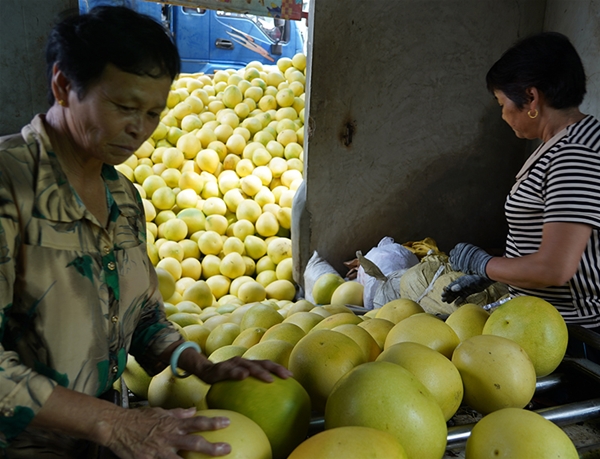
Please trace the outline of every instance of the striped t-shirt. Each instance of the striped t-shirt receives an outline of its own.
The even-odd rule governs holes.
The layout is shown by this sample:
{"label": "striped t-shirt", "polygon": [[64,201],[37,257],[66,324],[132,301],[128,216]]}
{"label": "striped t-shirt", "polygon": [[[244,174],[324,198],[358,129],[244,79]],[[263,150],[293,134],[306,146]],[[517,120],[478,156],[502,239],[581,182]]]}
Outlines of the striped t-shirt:
{"label": "striped t-shirt", "polygon": [[566,322],[591,327],[600,326],[600,122],[592,116],[587,116],[583,120],[568,127],[567,134],[537,160],[531,168],[527,177],[520,184],[514,193],[508,196],[505,205],[505,213],[509,229],[506,246],[506,256],[510,258],[525,256],[538,250],[542,239],[542,227],[544,223],[555,222],[580,223],[592,226],[592,233],[574,277],[564,285],[538,289],[524,289],[511,286],[509,291],[514,295],[532,295],[540,297],[551,303],[560,311]]}

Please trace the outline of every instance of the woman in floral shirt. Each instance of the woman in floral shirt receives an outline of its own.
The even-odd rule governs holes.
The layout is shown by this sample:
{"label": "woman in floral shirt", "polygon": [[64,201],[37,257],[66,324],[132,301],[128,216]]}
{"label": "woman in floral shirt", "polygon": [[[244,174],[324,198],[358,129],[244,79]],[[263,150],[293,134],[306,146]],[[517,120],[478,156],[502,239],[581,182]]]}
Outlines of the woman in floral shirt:
{"label": "woman in floral shirt", "polygon": [[[162,27],[151,19],[122,7],[106,7],[66,20],[54,27],[47,48],[50,108],[46,115],[38,115],[19,134],[0,138],[0,436],[4,457],[91,457],[91,445],[104,445],[123,458],[176,458],[178,449],[194,450],[217,456],[230,452],[227,444],[212,444],[190,433],[227,426],[228,419],[194,417],[195,410],[124,409],[99,398],[121,375],[129,352],[152,375],[167,367],[172,353],[184,341],[165,316],[155,273],[146,252],[144,210],[134,186],[113,167],[129,158],[156,128],[171,85],[179,70],[179,53]],[[286,378],[290,372],[271,362],[236,358],[216,365],[190,347],[182,352],[177,366],[211,383],[228,378],[242,378],[252,375],[270,382],[272,372]]]}

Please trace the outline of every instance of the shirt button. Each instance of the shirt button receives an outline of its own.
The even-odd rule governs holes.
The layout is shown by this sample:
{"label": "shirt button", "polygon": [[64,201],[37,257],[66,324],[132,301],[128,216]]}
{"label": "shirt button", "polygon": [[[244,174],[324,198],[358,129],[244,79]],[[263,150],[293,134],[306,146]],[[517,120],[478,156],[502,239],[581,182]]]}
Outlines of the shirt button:
{"label": "shirt button", "polygon": [[116,365],[114,365],[111,370],[114,374],[118,373],[119,369],[120,368]]}
{"label": "shirt button", "polygon": [[113,315],[111,318],[111,320],[113,323],[117,323],[119,319],[117,315]]}
{"label": "shirt button", "polygon": [[117,265],[113,262],[109,262],[107,265],[108,269],[112,271],[113,270],[115,270],[116,266]]}
{"label": "shirt button", "polygon": [[2,416],[8,417],[12,417],[14,414],[14,410],[11,408],[6,408],[1,411]]}
{"label": "shirt button", "polygon": [[111,250],[109,246],[105,246],[104,248],[103,246],[103,250],[104,254],[108,254],[112,251]]}

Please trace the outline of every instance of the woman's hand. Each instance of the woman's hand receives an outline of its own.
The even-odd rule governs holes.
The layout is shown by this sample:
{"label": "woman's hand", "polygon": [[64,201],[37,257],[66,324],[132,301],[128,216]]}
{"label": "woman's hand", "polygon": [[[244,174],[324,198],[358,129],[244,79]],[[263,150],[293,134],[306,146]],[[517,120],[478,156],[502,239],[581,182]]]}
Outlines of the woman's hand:
{"label": "woman's hand", "polygon": [[181,450],[200,452],[212,456],[222,456],[228,454],[232,448],[226,443],[210,443],[201,436],[192,433],[220,429],[229,426],[229,419],[222,417],[211,417],[195,416],[196,408],[166,410],[159,408],[141,408],[137,409],[121,410],[110,426],[100,426],[100,429],[110,427],[110,434],[104,444],[119,457],[123,459],[181,459],[177,452]]}
{"label": "woman's hand", "polygon": [[211,365],[205,365],[197,376],[207,383],[212,384],[219,381],[229,379],[240,380],[250,376],[268,382],[273,381],[273,374],[285,379],[293,374],[284,367],[269,360],[252,360],[239,357],[234,357],[230,359]]}

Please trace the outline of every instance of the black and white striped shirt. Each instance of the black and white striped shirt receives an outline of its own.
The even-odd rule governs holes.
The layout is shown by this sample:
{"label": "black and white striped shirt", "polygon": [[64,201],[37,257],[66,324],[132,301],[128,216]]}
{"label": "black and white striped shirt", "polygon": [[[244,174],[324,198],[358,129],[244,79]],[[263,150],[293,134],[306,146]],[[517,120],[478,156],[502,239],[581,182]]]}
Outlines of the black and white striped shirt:
{"label": "black and white striped shirt", "polygon": [[510,258],[523,256],[538,251],[542,238],[542,227],[544,223],[557,222],[580,223],[592,226],[592,234],[583,255],[577,271],[573,278],[565,285],[540,289],[525,289],[510,286],[511,295],[531,295],[540,297],[551,303],[560,311],[566,322],[591,327],[600,326],[600,122],[590,115],[582,120],[568,127],[566,136],[561,139],[534,163],[528,175],[513,194],[508,196],[505,205],[505,213],[509,228],[506,245],[506,256]]}

